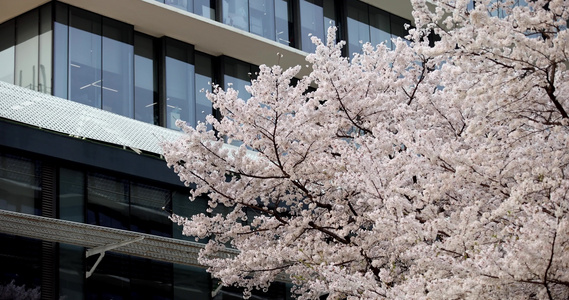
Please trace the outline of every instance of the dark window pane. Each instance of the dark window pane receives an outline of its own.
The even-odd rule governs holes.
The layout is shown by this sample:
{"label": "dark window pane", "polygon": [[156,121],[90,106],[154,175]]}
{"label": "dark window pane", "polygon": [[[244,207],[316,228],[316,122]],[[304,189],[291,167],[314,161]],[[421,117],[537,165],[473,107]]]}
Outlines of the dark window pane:
{"label": "dark window pane", "polygon": [[250,64],[232,58],[226,57],[225,56],[224,61],[225,62],[224,67],[225,74],[224,75],[224,84],[226,88],[230,87],[238,91],[239,91],[239,97],[246,100],[250,97],[250,94],[246,91],[245,86],[250,85],[250,81],[251,69]]}
{"label": "dark window pane", "polygon": [[[95,271],[90,277],[85,280],[86,286],[86,299],[93,300],[105,299],[126,300],[130,299],[130,265],[131,267],[129,256],[110,252],[107,252],[104,258],[97,267]],[[86,259],[86,270],[90,270],[97,259],[97,255],[95,255]]]}
{"label": "dark window pane", "polygon": [[222,0],[222,14],[223,22],[229,25],[243,30],[248,31],[248,21],[249,17],[248,12],[248,0]]}
{"label": "dark window pane", "polygon": [[167,190],[147,185],[132,183],[130,187],[130,212],[131,230],[139,232],[168,237],[172,237],[172,223],[168,217],[169,215],[163,208],[170,199],[170,192]]}
{"label": "dark window pane", "polygon": [[202,268],[180,265],[175,264],[173,277],[174,287],[174,300],[181,300],[192,299],[197,300],[205,300],[210,299],[210,278],[208,273]]}
{"label": "dark window pane", "polygon": [[23,213],[40,215],[40,206],[39,202],[41,190],[39,182],[38,170],[34,161],[21,157],[9,155],[0,155],[0,209],[3,209]]}
{"label": "dark window pane", "polygon": [[101,20],[100,16],[81,10],[70,7],[69,51],[69,99],[81,103],[89,105],[94,107],[101,108],[101,75],[102,71],[101,60]]}
{"label": "dark window pane", "polygon": [[39,240],[25,238],[16,236],[0,234],[0,270],[0,289],[9,285],[8,289],[17,287],[26,295],[19,299],[41,299],[41,241]]}
{"label": "dark window pane", "polygon": [[105,18],[103,24],[102,53],[102,68],[103,72],[101,84],[99,84],[102,90],[103,109],[118,114],[129,117],[134,117],[133,94],[134,83],[133,74],[133,63],[134,59],[133,48],[133,30],[132,26],[113,20]]}
{"label": "dark window pane", "polygon": [[61,219],[83,223],[84,221],[84,176],[82,172],[63,168],[60,168],[59,175],[59,215]]}
{"label": "dark window pane", "polygon": [[120,229],[129,229],[129,217],[128,183],[122,180],[112,177],[95,174],[89,174],[87,178],[87,223],[91,224]]}
{"label": "dark window pane", "polygon": [[84,281],[85,275],[83,262],[84,254],[84,248],[65,244],[59,244],[59,299],[75,299],[79,300],[84,299]]}
{"label": "dark window pane", "polygon": [[172,299],[173,268],[171,263],[162,262],[154,260],[144,259],[132,256],[131,257],[131,299],[165,300]]}
{"label": "dark window pane", "polygon": [[157,101],[157,71],[155,55],[154,42],[152,37],[138,33],[136,33],[134,37],[135,64],[134,68],[135,72],[134,80],[135,86],[135,119],[155,125],[159,125],[159,107]]}
{"label": "dark window pane", "polygon": [[[172,193],[172,212],[183,217],[190,218],[195,215],[201,214],[206,212],[207,206],[207,198],[199,198],[194,201],[189,201],[189,195],[190,194],[176,191]],[[183,228],[175,223],[172,223],[173,229],[173,236],[174,238],[192,241],[196,241],[195,237],[186,236],[181,233]],[[202,240],[199,240],[199,242],[207,242],[207,238]]]}

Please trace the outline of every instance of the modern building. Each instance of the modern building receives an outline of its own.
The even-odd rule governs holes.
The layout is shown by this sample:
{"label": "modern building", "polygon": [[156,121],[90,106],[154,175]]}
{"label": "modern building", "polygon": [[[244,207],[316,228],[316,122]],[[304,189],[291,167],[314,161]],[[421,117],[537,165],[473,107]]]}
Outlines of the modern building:
{"label": "modern building", "polygon": [[[171,211],[188,216],[206,211],[207,199],[189,202],[187,189],[161,159],[159,141],[180,136],[174,123],[178,118],[194,124],[209,114],[215,114],[203,91],[213,83],[236,88],[246,97],[245,87],[259,64],[306,65],[305,56],[314,49],[309,35],[324,37],[328,24],[339,26],[339,38],[348,41],[346,54],[360,51],[361,42],[390,43],[392,37],[404,35],[404,25],[412,18],[410,1],[376,0],[71,0],[58,1],[36,0],[0,0],[0,295],[11,292],[29,295],[30,299],[240,299],[240,290],[220,287],[197,261],[197,253],[204,243],[181,235],[181,229],[167,218]],[[289,299],[288,282],[274,283],[268,293],[256,292],[252,299]],[[228,249],[223,255],[232,255],[233,250]],[[310,71],[305,66],[300,76]]]}

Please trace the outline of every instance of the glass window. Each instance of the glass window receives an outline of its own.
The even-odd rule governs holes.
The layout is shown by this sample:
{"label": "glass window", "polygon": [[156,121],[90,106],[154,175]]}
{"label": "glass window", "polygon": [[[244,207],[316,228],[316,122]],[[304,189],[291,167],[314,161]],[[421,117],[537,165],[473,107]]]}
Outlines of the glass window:
{"label": "glass window", "polygon": [[[213,114],[213,110],[211,101],[206,97],[206,90],[211,91],[211,84],[213,81],[213,68],[212,59],[209,55],[202,53],[196,52],[195,62],[196,72],[195,77],[196,93],[195,97],[196,101],[196,120],[198,121],[205,122],[206,116],[212,114]],[[191,124],[196,126],[197,124]]]}
{"label": "glass window", "polygon": [[300,32],[301,50],[308,52],[315,52],[316,47],[311,40],[311,36],[316,36],[321,39],[325,39],[326,37],[324,33],[324,17],[323,0],[300,0],[300,24],[301,28]]}
{"label": "glass window", "polygon": [[274,0],[249,0],[250,20],[249,18],[250,26],[250,32],[269,39],[275,40],[275,17]]}
{"label": "glass window", "polygon": [[188,122],[188,124],[195,124],[194,77],[194,55],[192,46],[172,39],[166,39],[166,55],[165,59],[166,87],[166,127],[176,129],[175,121],[179,119]]}
{"label": "glass window", "polygon": [[39,177],[39,170],[34,161],[19,156],[5,155],[0,155],[0,209],[30,214],[40,215],[40,197],[41,189]]}
{"label": "glass window", "polygon": [[157,93],[158,92],[157,83],[157,62],[155,58],[154,40],[152,37],[139,33],[135,33],[134,38],[134,86],[135,105],[134,109],[135,119],[155,125],[159,125],[159,109]]}
{"label": "glass window", "polygon": [[133,74],[133,64],[134,60],[133,47],[133,35],[134,31],[132,26],[106,18],[104,18],[102,29],[102,81],[98,84],[93,86],[100,87],[102,94],[102,107],[104,110],[132,118],[134,117],[133,94],[134,85]]}
{"label": "glass window", "polygon": [[275,40],[280,43],[289,46],[294,47],[294,41],[292,35],[293,31],[292,12],[291,0],[275,0],[275,19],[276,33]]}
{"label": "glass window", "polygon": [[131,288],[130,299],[142,299],[163,300],[172,299],[172,290],[173,278],[172,263],[161,262],[154,260],[139,258],[134,256],[130,256],[130,290]]}
{"label": "glass window", "polygon": [[125,181],[113,177],[96,174],[91,174],[87,176],[87,223],[96,225],[127,230],[129,227],[129,210],[128,185]]}
{"label": "glass window", "polygon": [[385,42],[388,47],[392,47],[391,43],[390,14],[386,12],[376,8],[370,6],[370,42],[375,46],[381,43]]}
{"label": "glass window", "polygon": [[[131,269],[131,263],[128,255],[121,254],[110,252],[106,252],[105,256],[97,267],[94,273],[89,278],[85,279],[85,287],[86,299],[117,299],[122,300],[130,299],[131,279],[130,281]],[[99,255],[95,255],[86,259],[86,270],[90,270]]]}
{"label": "glass window", "polygon": [[54,80],[53,95],[61,98],[68,99],[68,74],[70,67],[68,59],[68,40],[69,36],[68,17],[68,7],[60,2],[56,2],[55,5],[54,39],[53,63],[54,73],[53,71]]}
{"label": "glass window", "polygon": [[216,0],[193,0],[194,2],[194,9],[193,11],[194,13],[210,19],[215,20],[216,16],[215,13],[215,9],[216,5],[215,4]]}
{"label": "glass window", "polygon": [[407,35],[407,31],[405,28],[405,24],[410,22],[406,20],[397,16],[391,14],[390,18],[391,38],[395,38],[399,37],[403,38]]}
{"label": "glass window", "polygon": [[64,168],[60,168],[59,173],[59,215],[60,219],[84,223],[84,176],[82,172]]}
{"label": "glass window", "polygon": [[84,248],[82,247],[63,244],[59,244],[59,299],[75,299],[79,300],[84,299],[84,281],[85,275],[83,262],[84,254]]}
{"label": "glass window", "polygon": [[0,24],[0,64],[3,68],[0,68],[0,81],[11,83],[14,84],[14,67],[15,45],[15,20],[11,20],[4,23]]}
{"label": "glass window", "polygon": [[228,57],[224,57],[224,82],[225,88],[231,87],[239,92],[239,97],[246,100],[250,97],[250,94],[246,91],[245,86],[250,85],[251,79],[251,68],[250,64],[244,62],[233,58]]}
{"label": "glass window", "polygon": [[352,1],[348,3],[348,16],[347,20],[348,34],[348,49],[350,56],[354,53],[361,53],[362,43],[370,42],[370,31],[368,11],[368,5],[364,3],[357,1]]}
{"label": "glass window", "polygon": [[[172,194],[172,201],[171,208],[172,212],[178,215],[188,218],[201,213],[205,213],[207,208],[207,198],[199,198],[194,201],[189,201],[189,194],[185,192],[174,191]],[[195,237],[193,237],[182,235],[182,227],[172,222],[173,238],[191,241],[196,242]],[[207,239],[199,240],[199,242],[207,243]]]}
{"label": "glass window", "polygon": [[39,38],[39,10],[36,9],[16,18],[16,49],[15,62],[16,66],[15,73],[16,85],[35,90],[38,88],[37,75],[39,71],[38,64],[38,58],[39,54],[38,50]]}
{"label": "glass window", "polygon": [[165,0],[164,3],[171,6],[184,10],[192,12],[193,5],[193,1],[191,0]]}
{"label": "glass window", "polygon": [[5,287],[9,289],[17,289],[21,291],[23,297],[15,299],[41,299],[41,273],[42,241],[38,240],[9,235],[0,234],[0,268],[0,290]]}
{"label": "glass window", "polygon": [[101,93],[102,71],[101,50],[102,46],[101,35],[101,17],[96,15],[70,6],[69,51],[69,99],[81,103],[95,107],[101,108]]}
{"label": "glass window", "polygon": [[204,270],[206,269],[182,265],[174,264],[174,268],[173,279],[174,287],[173,291],[175,300],[185,300],[189,299],[202,300],[209,300],[211,295],[210,278],[209,273]]}
{"label": "glass window", "polygon": [[248,31],[249,20],[248,9],[248,0],[222,0],[222,18],[224,23],[229,25],[243,30]]}
{"label": "glass window", "polygon": [[39,46],[39,58],[38,81],[38,86],[37,90],[44,93],[51,94],[52,92],[52,34],[52,6],[48,4],[40,7]]}
{"label": "glass window", "polygon": [[172,237],[172,223],[168,217],[169,215],[163,208],[170,198],[170,194],[168,190],[163,189],[147,185],[132,183],[130,187],[130,220],[131,224],[130,229],[134,231],[139,232],[168,237]]}

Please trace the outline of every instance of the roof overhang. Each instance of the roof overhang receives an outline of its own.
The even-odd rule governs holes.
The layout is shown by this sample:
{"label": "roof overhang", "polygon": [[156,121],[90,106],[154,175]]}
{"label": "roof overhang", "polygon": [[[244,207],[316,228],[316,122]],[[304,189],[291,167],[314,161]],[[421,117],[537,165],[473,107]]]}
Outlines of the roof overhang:
{"label": "roof overhang", "polygon": [[[111,250],[114,252],[184,265],[204,267],[198,263],[198,253],[205,246],[199,243],[135,232],[104,227],[20,213],[0,209],[0,233],[21,236],[45,241],[61,243],[88,248],[95,248],[107,245],[118,244],[125,241],[136,241]],[[236,250],[226,248],[225,250],[218,253],[218,257],[228,257],[238,254]]]}

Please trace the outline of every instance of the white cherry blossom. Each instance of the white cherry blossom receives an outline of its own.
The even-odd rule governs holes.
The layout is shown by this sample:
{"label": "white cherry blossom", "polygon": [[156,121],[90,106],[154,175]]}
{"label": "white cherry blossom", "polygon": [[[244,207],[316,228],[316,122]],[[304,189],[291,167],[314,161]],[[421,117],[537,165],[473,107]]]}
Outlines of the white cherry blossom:
{"label": "white cherry blossom", "polygon": [[[240,99],[236,90],[217,88],[207,96],[224,118],[208,118],[212,131],[203,123],[194,128],[178,123],[187,134],[181,140],[164,142],[163,148],[168,164],[192,190],[192,197],[209,196],[210,211],[196,216],[171,216],[183,226],[186,235],[210,239],[198,259],[225,285],[244,286],[246,297],[252,289],[265,289],[282,275],[293,282],[298,299],[316,299],[322,295],[336,298],[389,299],[565,299],[569,298],[569,109],[568,36],[569,2],[558,0],[530,0],[526,6],[515,6],[513,1],[476,1],[475,9],[467,10],[467,0],[440,1],[412,0],[416,28],[410,30],[408,40],[396,39],[394,51],[383,45],[364,44],[363,52],[350,59],[341,56],[343,43],[335,43],[335,30],[330,28],[326,43],[312,37],[318,48],[306,58],[312,70],[308,77],[292,82],[300,67],[284,70],[280,67],[261,66],[257,78],[251,82],[249,99]],[[240,253],[233,257],[220,257],[217,252],[224,247],[236,248]],[[441,39],[429,46],[428,34],[435,34]],[[217,206],[227,207],[228,213],[219,215]],[[227,146],[226,141],[239,141],[239,146]]]}

